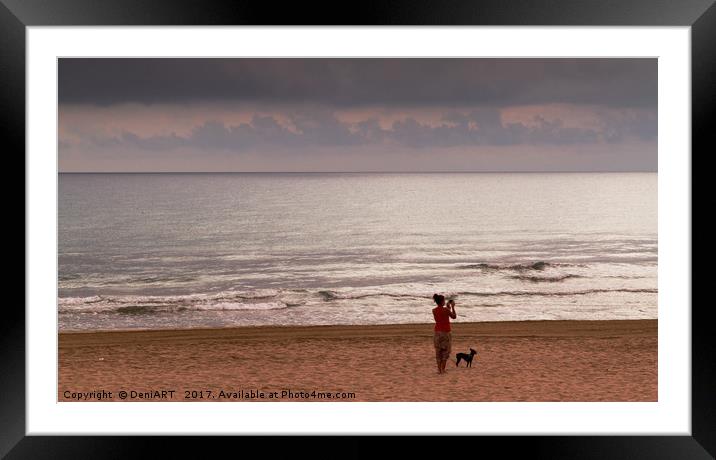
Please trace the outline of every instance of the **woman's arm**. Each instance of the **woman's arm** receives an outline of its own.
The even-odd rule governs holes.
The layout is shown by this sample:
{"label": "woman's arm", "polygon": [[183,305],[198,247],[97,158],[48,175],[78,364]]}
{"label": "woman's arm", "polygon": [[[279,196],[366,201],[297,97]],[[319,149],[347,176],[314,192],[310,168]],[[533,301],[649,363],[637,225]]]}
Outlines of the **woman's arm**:
{"label": "woman's arm", "polygon": [[454,301],[451,301],[449,305],[450,307],[449,311],[449,315],[452,319],[456,319],[455,305]]}

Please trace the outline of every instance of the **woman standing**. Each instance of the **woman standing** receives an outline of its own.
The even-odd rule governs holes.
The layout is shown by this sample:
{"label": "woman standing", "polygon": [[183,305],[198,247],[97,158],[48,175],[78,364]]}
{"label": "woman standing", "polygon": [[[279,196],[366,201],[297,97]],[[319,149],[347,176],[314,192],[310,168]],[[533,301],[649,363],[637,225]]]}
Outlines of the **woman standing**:
{"label": "woman standing", "polygon": [[439,374],[445,373],[446,364],[451,352],[451,333],[450,318],[455,319],[456,314],[453,300],[449,301],[447,307],[445,305],[445,296],[434,293],[433,299],[437,305],[432,311],[435,320],[434,335],[434,343],[436,354],[436,360]]}

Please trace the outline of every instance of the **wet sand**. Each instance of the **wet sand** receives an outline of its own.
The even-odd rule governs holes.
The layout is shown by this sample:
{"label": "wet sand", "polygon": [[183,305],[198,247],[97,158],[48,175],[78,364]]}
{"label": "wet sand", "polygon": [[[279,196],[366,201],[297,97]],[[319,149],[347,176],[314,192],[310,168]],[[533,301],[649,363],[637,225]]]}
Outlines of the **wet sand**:
{"label": "wet sand", "polygon": [[[59,333],[59,401],[87,400],[94,401],[101,395],[108,401],[360,401],[657,401],[657,320],[628,321],[550,321],[453,323],[453,356],[472,347],[478,351],[471,369],[448,362],[447,374],[437,375],[430,324],[363,326],[258,327],[219,329]],[[120,397],[120,391],[127,391],[127,400]]]}

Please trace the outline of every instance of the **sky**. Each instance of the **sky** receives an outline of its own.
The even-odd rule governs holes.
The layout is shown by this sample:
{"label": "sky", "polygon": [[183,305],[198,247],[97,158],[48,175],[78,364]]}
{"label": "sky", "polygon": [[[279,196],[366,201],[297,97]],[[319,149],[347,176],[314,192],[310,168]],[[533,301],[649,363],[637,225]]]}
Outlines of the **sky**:
{"label": "sky", "polygon": [[534,58],[526,59],[464,58],[197,58],[110,58],[60,58],[58,76],[59,138],[59,171],[64,172],[397,171],[657,171],[657,59]]}

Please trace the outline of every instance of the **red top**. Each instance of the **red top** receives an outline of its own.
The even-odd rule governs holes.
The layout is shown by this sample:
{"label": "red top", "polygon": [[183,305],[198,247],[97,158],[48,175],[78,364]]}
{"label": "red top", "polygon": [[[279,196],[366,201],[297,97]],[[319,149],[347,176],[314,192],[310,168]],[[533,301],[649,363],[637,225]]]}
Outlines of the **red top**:
{"label": "red top", "polygon": [[432,310],[436,324],[434,330],[435,331],[451,332],[450,320],[450,316],[449,309],[445,307],[441,307],[437,306]]}

